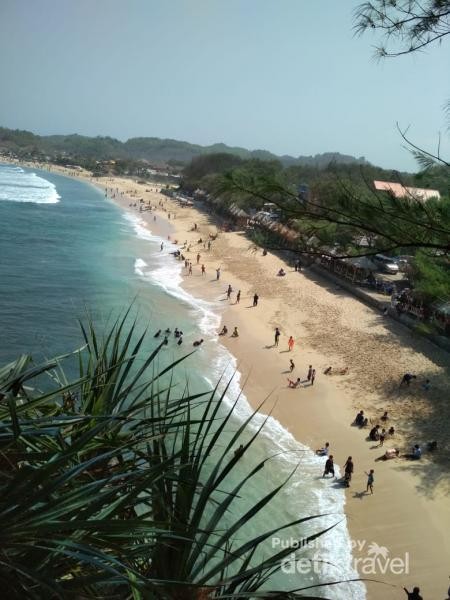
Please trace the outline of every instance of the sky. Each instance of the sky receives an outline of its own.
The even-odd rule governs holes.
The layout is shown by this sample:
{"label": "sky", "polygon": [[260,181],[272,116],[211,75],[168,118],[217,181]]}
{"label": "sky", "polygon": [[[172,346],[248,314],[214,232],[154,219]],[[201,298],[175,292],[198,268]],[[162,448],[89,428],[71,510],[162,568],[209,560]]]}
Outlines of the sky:
{"label": "sky", "polygon": [[450,96],[450,41],[424,52],[381,61],[374,60],[374,47],[381,39],[370,31],[359,38],[354,36],[354,11],[360,0],[0,0],[0,126],[30,130],[40,134],[60,134],[109,135],[122,140],[144,136],[171,138],[206,145],[218,142],[296,156],[335,151],[360,157],[387,168],[415,171],[419,169],[401,138],[395,123],[407,131],[414,144],[435,152],[441,132],[441,151],[450,154],[450,142],[443,107]]}

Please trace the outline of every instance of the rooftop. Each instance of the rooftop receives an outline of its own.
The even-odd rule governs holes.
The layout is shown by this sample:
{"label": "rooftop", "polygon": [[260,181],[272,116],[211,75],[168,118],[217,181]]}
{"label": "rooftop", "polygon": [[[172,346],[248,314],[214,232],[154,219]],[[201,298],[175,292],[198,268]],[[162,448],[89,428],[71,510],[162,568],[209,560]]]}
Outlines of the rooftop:
{"label": "rooftop", "polygon": [[440,198],[440,194],[438,190],[420,188],[408,187],[396,182],[389,182],[374,180],[375,190],[391,192],[396,198],[409,198],[422,201],[426,201],[432,198]]}

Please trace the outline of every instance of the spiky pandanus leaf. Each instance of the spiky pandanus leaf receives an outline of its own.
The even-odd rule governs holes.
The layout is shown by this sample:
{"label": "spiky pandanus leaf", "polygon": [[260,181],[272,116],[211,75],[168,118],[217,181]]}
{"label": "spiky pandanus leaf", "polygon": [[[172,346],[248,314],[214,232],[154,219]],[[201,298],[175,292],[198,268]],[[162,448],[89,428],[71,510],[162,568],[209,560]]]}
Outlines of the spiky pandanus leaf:
{"label": "spiky pandanus leaf", "polygon": [[[10,598],[42,598],[45,594],[57,598],[117,598],[205,600],[209,598],[298,597],[300,592],[270,592],[270,579],[293,549],[287,548],[267,558],[257,558],[261,545],[284,528],[279,526],[250,537],[243,527],[259,516],[282,489],[284,482],[268,489],[250,509],[242,506],[245,490],[261,472],[267,460],[263,459],[231,484],[230,479],[243,464],[263,426],[253,427],[256,411],[238,426],[231,423],[237,400],[230,408],[225,401],[230,381],[219,394],[219,384],[211,392],[191,392],[187,384],[181,391],[174,378],[174,369],[189,354],[168,365],[157,368],[160,346],[143,357],[145,333],[139,335],[136,320],[128,325],[129,311],[100,336],[91,320],[82,328],[85,347],[76,351],[80,370],[79,378],[71,381],[61,369],[64,356],[37,366],[26,356],[0,370],[0,540],[2,547],[0,574]],[[47,389],[26,391],[23,386],[49,374]],[[322,517],[318,515],[298,519],[284,527],[298,526]],[[71,393],[78,398],[70,407],[63,402],[63,395]],[[320,530],[303,538],[306,542],[324,533]],[[242,449],[237,455],[233,451],[241,441]]]}

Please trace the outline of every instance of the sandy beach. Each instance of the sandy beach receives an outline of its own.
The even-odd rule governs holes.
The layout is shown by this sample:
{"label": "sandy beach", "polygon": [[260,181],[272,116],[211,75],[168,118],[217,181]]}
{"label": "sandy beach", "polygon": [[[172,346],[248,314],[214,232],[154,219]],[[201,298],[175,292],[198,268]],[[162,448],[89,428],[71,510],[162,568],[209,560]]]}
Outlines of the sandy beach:
{"label": "sandy beach", "polygon": [[[139,185],[129,179],[101,178],[94,181],[97,186],[113,188],[112,199],[126,210],[137,212],[140,197],[157,207],[151,212],[138,213],[154,233],[176,240],[180,247],[186,240],[191,249],[183,253],[193,264],[192,276],[183,268],[185,288],[197,297],[219,300],[225,304],[222,324],[226,324],[229,333],[221,339],[238,361],[239,369],[246,381],[245,394],[254,408],[267,396],[264,412],[271,411],[274,417],[299,440],[313,448],[319,448],[328,440],[336,463],[342,468],[349,454],[353,457],[355,468],[351,485],[346,491],[346,513],[352,540],[366,542],[361,551],[354,549],[356,558],[367,556],[367,545],[374,543],[387,548],[390,557],[403,557],[408,553],[409,573],[395,574],[390,571],[367,577],[384,581],[387,585],[367,582],[368,598],[404,598],[403,585],[410,589],[417,584],[425,600],[445,598],[449,582],[450,531],[450,503],[448,426],[450,409],[448,405],[450,356],[406,328],[368,307],[334,284],[309,270],[299,272],[271,252],[264,256],[260,248],[254,248],[244,231],[220,232],[209,250],[197,242],[219,231],[220,223],[206,212],[193,207],[183,208],[158,192],[156,184]],[[367,439],[369,430],[350,426],[361,408],[375,425],[385,410],[389,412],[387,427],[394,426],[396,433],[381,446]],[[377,461],[387,448],[398,447],[402,455],[418,442],[424,449],[431,440],[438,440],[438,451],[431,456],[425,452],[420,462],[400,458],[388,461]],[[366,472],[375,469],[374,495],[366,494]],[[410,386],[398,386],[406,371],[418,375]],[[305,380],[309,364],[317,371],[314,386]],[[330,366],[335,370],[349,367],[346,375],[325,375],[324,370]],[[83,174],[51,167],[54,172],[90,179]],[[303,380],[299,388],[289,389],[287,378]],[[274,327],[281,330],[279,346],[274,346]],[[288,339],[291,334],[296,342],[291,353],[288,349]],[[421,386],[427,378],[432,382],[429,391]],[[239,338],[229,337],[235,326],[239,331]],[[225,294],[229,284],[233,290],[229,301]],[[289,373],[289,358],[296,364],[293,372]],[[276,276],[282,266],[286,272],[285,278]],[[259,297],[258,306],[252,306],[255,292]],[[215,279],[218,266],[221,270],[220,280]],[[236,304],[236,293],[241,290],[240,302]],[[207,269],[202,277],[201,264]]]}

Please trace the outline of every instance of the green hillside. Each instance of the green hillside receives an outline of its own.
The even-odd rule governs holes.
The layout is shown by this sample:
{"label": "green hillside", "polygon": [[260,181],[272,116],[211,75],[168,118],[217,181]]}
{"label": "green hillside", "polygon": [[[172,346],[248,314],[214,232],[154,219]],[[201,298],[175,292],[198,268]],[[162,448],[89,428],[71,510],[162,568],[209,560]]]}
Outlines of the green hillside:
{"label": "green hillside", "polygon": [[122,159],[145,160],[155,163],[167,163],[172,161],[176,163],[189,163],[192,159],[201,155],[221,153],[232,154],[244,159],[278,160],[286,166],[297,165],[313,166],[320,168],[325,167],[331,162],[346,164],[368,164],[364,157],[357,158],[335,152],[329,152],[313,156],[304,156],[294,157],[286,155],[278,156],[266,150],[250,150],[239,147],[232,147],[219,143],[208,146],[203,146],[183,141],[150,137],[131,138],[125,142],[109,137],[89,137],[76,134],[64,135],[39,136],[27,131],[0,128],[0,152],[12,152],[21,156],[25,154],[41,154],[53,157],[60,155],[89,158],[98,160],[107,159]]}

